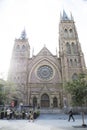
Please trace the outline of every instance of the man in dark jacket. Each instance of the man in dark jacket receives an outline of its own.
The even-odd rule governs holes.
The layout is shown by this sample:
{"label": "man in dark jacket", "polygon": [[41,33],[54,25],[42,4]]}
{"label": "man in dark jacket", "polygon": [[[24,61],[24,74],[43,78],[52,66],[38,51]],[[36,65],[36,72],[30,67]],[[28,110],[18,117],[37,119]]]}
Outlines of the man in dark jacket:
{"label": "man in dark jacket", "polygon": [[72,110],[70,110],[69,113],[69,117],[68,121],[72,120],[70,119],[72,118],[74,122],[76,120],[74,119]]}

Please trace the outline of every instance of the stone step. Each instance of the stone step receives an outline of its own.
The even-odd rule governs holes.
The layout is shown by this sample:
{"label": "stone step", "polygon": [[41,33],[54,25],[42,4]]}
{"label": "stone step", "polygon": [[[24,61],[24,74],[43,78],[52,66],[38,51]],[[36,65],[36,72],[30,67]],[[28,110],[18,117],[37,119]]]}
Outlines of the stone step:
{"label": "stone step", "polygon": [[64,112],[60,109],[40,109],[40,113],[62,113]]}

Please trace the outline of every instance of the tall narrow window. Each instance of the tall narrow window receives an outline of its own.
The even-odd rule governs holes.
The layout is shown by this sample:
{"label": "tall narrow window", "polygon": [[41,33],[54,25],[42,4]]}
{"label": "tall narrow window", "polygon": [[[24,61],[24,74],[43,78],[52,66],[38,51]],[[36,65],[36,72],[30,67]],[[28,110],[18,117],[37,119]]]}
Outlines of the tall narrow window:
{"label": "tall narrow window", "polygon": [[72,44],[72,51],[74,54],[75,50],[75,44],[72,42],[71,46]]}
{"label": "tall narrow window", "polygon": [[23,45],[22,48],[23,51],[25,51],[25,45]]}
{"label": "tall narrow window", "polygon": [[67,63],[69,66],[69,60],[67,58]]}
{"label": "tall narrow window", "polygon": [[67,29],[65,28],[64,32],[67,33]]}
{"label": "tall narrow window", "polygon": [[34,107],[37,106],[37,98],[35,97],[33,97],[33,105]]}
{"label": "tall narrow window", "polygon": [[74,62],[74,66],[77,66],[77,60],[75,58]]}
{"label": "tall narrow window", "polygon": [[71,38],[73,35],[73,31],[70,27],[69,32],[69,37]]}
{"label": "tall narrow window", "polygon": [[69,31],[71,34],[73,32],[71,28]]}
{"label": "tall narrow window", "polygon": [[73,62],[71,58],[70,61],[70,66],[73,66]]}
{"label": "tall narrow window", "polygon": [[77,43],[76,45],[73,41],[71,45],[72,45],[72,51],[75,55],[77,52]]}
{"label": "tall narrow window", "polygon": [[72,76],[72,80],[77,80],[78,78],[78,76],[75,72]]}
{"label": "tall narrow window", "polygon": [[76,43],[75,48],[75,53],[78,53],[78,45]]}
{"label": "tall narrow window", "polygon": [[68,31],[65,27],[64,32],[64,36],[67,37],[68,35]]}
{"label": "tall narrow window", "polygon": [[69,54],[71,54],[71,50],[70,45],[67,41],[66,46],[66,52]]}

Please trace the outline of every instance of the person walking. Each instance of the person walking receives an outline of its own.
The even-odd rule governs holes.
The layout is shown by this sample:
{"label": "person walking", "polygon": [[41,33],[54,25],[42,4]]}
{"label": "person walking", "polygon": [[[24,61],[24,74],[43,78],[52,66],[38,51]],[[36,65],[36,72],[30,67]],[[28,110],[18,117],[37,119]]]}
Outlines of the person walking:
{"label": "person walking", "polygon": [[71,117],[74,122],[76,120],[74,119],[72,110],[70,110],[69,113],[69,117],[68,121],[72,120],[71,119]]}
{"label": "person walking", "polygon": [[29,122],[32,121],[34,122],[34,115],[33,111],[30,111],[29,114]]}

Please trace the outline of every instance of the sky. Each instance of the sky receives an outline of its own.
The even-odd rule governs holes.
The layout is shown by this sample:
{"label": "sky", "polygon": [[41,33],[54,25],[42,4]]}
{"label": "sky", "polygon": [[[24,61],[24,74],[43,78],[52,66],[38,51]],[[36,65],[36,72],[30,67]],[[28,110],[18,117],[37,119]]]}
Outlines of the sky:
{"label": "sky", "polygon": [[72,13],[78,33],[79,41],[81,43],[82,51],[83,51],[86,63],[86,67],[87,65],[87,46],[86,48],[87,40],[87,0],[0,0],[0,78],[6,78],[9,70],[11,57],[15,38],[20,38],[21,34],[21,33],[23,30],[25,28],[31,49],[31,54],[32,56],[32,51],[34,47],[34,55],[35,55],[42,49],[44,45],[51,51],[51,53],[55,55],[56,53],[56,48],[59,49],[58,43],[59,45],[58,38],[59,31],[60,13],[61,12],[62,13],[64,9],[68,16]]}

